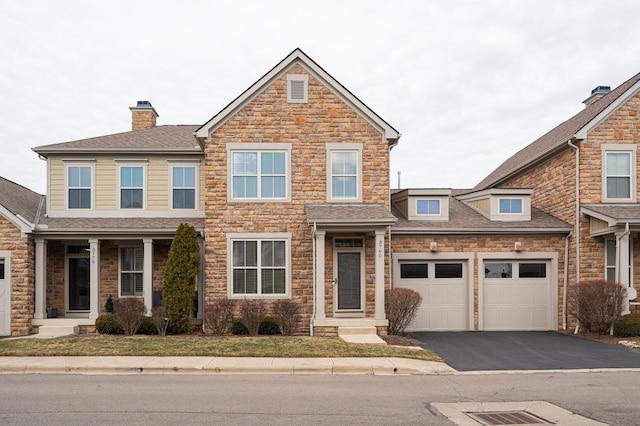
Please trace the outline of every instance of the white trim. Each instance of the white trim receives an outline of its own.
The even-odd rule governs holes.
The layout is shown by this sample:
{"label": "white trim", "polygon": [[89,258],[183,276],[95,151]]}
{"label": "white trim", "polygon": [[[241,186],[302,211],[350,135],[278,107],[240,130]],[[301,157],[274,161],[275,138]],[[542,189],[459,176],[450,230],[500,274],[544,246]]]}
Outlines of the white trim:
{"label": "white trim", "polygon": [[488,252],[477,253],[478,265],[478,330],[484,330],[484,273],[482,273],[485,261],[509,261],[515,263],[519,263],[529,261],[535,261],[548,262],[547,275],[549,282],[549,309],[547,321],[548,330],[558,330],[558,260],[559,256],[557,252],[506,252],[502,253]]}
{"label": "white trim", "polygon": [[12,306],[12,279],[11,281],[12,271],[11,260],[12,252],[8,250],[0,250],[0,260],[2,260],[4,265],[4,280],[3,278],[6,293],[5,296],[6,303],[4,307],[5,310],[4,315],[0,322],[3,326],[0,330],[0,336],[10,336],[12,332],[11,310]]}
{"label": "white trim", "polygon": [[[637,145],[633,144],[603,144],[601,147],[601,181],[602,187],[601,197],[603,203],[635,203],[637,200],[637,190],[636,186],[637,178],[637,170],[636,163]],[[619,153],[630,154],[629,165],[630,173],[629,180],[630,178],[629,198],[609,198],[607,192],[607,177],[608,177],[606,165],[607,153]]]}
{"label": "white trim", "polygon": [[[227,202],[254,203],[284,203],[291,202],[291,185],[292,179],[291,156],[292,143],[226,143],[227,158]],[[285,189],[286,193],[284,198],[264,198],[260,196],[261,188],[261,180],[260,165],[261,153],[266,152],[285,152]],[[257,179],[257,197],[237,198],[233,197],[233,161],[232,157],[234,152],[256,152],[258,156],[257,160],[258,164]]]}
{"label": "white trim", "polygon": [[[68,211],[72,212],[79,211],[90,211],[95,210],[95,204],[96,196],[95,192],[96,184],[95,180],[96,172],[96,159],[76,160],[63,160],[64,170],[63,174],[64,184],[64,193],[63,197],[64,201],[64,211]],[[91,183],[89,188],[91,192],[90,199],[91,204],[90,208],[69,208],[69,190],[71,189],[69,186],[69,176],[68,171],[70,167],[85,167],[90,169],[90,177]],[[83,187],[79,187],[75,189],[87,189]]]}
{"label": "white trim", "polygon": [[34,225],[30,223],[19,215],[15,215],[10,211],[0,204],[0,215],[4,217],[21,231],[21,236],[24,237],[28,234],[33,230]]}
{"label": "white trim", "polygon": [[[182,162],[184,161],[167,161],[168,165],[168,184],[169,186],[168,209],[176,212],[195,211],[200,209],[200,197],[199,195],[200,191],[199,187],[200,177],[200,166],[199,168],[200,161]],[[191,189],[186,187],[182,188],[174,188],[173,183],[173,172],[174,168],[194,168],[194,208],[173,208],[173,197],[174,189]]]}
{"label": "white trim", "polygon": [[[287,74],[287,103],[308,103],[308,84],[309,76],[306,74]],[[302,82],[303,86],[303,97],[299,99],[291,97],[292,91],[292,86],[293,82]]]}
{"label": "white trim", "polygon": [[[205,218],[205,212],[200,209],[151,210],[131,209],[115,210],[73,211],[73,214],[61,211],[48,212],[46,217],[55,218],[142,218]],[[46,229],[42,225],[38,225],[39,229]]]}
{"label": "white trim", "polygon": [[[148,160],[138,160],[134,161],[126,160],[116,160],[116,206],[118,211],[143,211],[147,210],[147,198],[148,186],[147,182],[148,172]],[[122,167],[129,167],[133,168],[138,167],[142,168],[143,173],[142,180],[143,180],[142,185],[142,208],[121,208],[121,190],[123,189],[121,186],[121,171]]]}
{"label": "white trim", "polygon": [[399,133],[345,88],[299,49],[296,49],[226,107],[208,121],[196,131],[195,136],[202,140],[210,140],[210,136],[214,132],[238,111],[260,94],[276,80],[294,66],[298,64],[317,79],[343,101],[353,109],[363,118],[382,133],[390,143],[395,144],[400,137]]}
{"label": "white trim", "polygon": [[[363,143],[326,143],[326,180],[327,202],[332,203],[345,203],[362,202],[363,184],[363,176],[362,159]],[[356,197],[340,197],[334,198],[332,190],[332,152],[355,152],[357,156],[356,177]]]}
{"label": "white trim", "polygon": [[[445,195],[443,196],[408,196],[408,220],[425,221],[449,221],[449,197]],[[439,210],[440,210],[438,214],[422,214],[418,213],[418,203],[421,201],[439,201]]]}
{"label": "white trim", "polygon": [[464,263],[463,277],[467,280],[467,330],[474,330],[474,253],[443,253],[437,252],[433,253],[427,252],[421,253],[393,253],[392,257],[393,267],[393,287],[397,287],[400,280],[400,263],[406,261],[415,261],[436,262],[440,261],[447,262],[453,262],[458,261]]}
{"label": "white trim", "polygon": [[[292,233],[227,233],[227,297],[230,299],[290,299],[292,294],[292,246],[291,242],[292,238]],[[257,294],[233,294],[233,241],[273,241],[275,240],[285,241],[285,271],[286,275],[285,282],[285,294],[261,294],[260,284],[262,283],[258,274],[258,283]],[[261,272],[260,245],[259,243],[257,256],[258,258],[258,272]]]}

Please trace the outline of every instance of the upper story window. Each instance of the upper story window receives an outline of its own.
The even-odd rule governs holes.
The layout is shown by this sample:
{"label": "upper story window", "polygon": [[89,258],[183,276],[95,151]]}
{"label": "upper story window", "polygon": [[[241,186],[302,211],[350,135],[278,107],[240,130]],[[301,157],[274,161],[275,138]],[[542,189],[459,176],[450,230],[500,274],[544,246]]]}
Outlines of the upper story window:
{"label": "upper story window", "polygon": [[196,180],[197,170],[195,166],[183,166],[175,165],[171,167],[172,195],[172,209],[196,209]]}
{"label": "upper story window", "polygon": [[144,195],[145,191],[145,171],[146,167],[141,165],[119,165],[119,187],[120,209],[141,209],[145,208],[145,199]]}
{"label": "upper story window", "polygon": [[523,211],[523,204],[521,198],[499,198],[499,214],[521,214]]}
{"label": "upper story window", "polygon": [[636,197],[635,183],[636,145],[602,145],[603,157],[603,201],[635,201]]}
{"label": "upper story window", "polygon": [[328,175],[327,179],[328,193],[328,200],[333,202],[348,201],[361,201],[361,194],[362,170],[361,166],[362,144],[328,144]]}
{"label": "upper story window", "polygon": [[440,203],[440,199],[418,199],[416,202],[417,215],[441,215]]}
{"label": "upper story window", "polygon": [[302,74],[287,74],[287,103],[308,103],[308,75]]}
{"label": "upper story window", "polygon": [[92,183],[93,167],[89,165],[68,165],[66,168],[67,180],[67,207],[70,209],[92,209]]}
{"label": "upper story window", "polygon": [[[286,201],[290,199],[289,189],[291,180],[290,173],[290,144],[228,144],[230,165],[229,170],[229,185],[231,189],[227,198],[231,201]],[[250,149],[254,147],[263,149]]]}

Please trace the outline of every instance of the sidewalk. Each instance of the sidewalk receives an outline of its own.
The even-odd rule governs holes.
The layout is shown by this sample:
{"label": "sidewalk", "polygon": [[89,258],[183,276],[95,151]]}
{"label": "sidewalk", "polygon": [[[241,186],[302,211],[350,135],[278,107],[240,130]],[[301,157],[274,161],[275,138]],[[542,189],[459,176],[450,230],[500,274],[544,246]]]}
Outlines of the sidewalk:
{"label": "sidewalk", "polygon": [[365,375],[430,374],[451,373],[456,371],[444,363],[401,358],[237,358],[215,357],[159,357],[149,356],[137,357],[101,356],[67,356],[63,357],[0,357],[0,374],[169,374],[285,374],[289,375],[300,374],[358,374]]}

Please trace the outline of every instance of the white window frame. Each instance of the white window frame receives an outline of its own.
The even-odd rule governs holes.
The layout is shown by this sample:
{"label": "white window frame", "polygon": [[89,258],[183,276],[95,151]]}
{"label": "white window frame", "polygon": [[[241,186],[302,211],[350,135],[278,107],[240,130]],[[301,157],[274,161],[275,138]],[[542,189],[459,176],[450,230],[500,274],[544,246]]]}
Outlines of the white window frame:
{"label": "white window frame", "polygon": [[[227,151],[227,202],[291,202],[291,143],[228,143],[226,147]],[[274,197],[262,197],[261,194],[261,155],[264,152],[285,152],[285,197],[278,198]],[[258,154],[257,163],[257,197],[234,197],[233,192],[233,154],[236,152],[255,152]]]}
{"label": "white window frame", "polygon": [[[227,235],[227,297],[230,299],[291,299],[291,294],[292,270],[291,245],[292,233],[231,233]],[[240,293],[236,294],[233,290],[233,273],[234,269],[233,262],[233,243],[236,241],[258,241],[257,258],[258,263],[257,270],[257,289],[258,293],[254,294]],[[285,241],[285,293],[275,294],[262,294],[261,272],[262,268],[261,261],[261,241]]]}
{"label": "white window frame", "polygon": [[[637,199],[637,186],[636,158],[637,146],[634,144],[601,144],[602,160],[602,202],[631,202],[635,203]],[[606,167],[607,161],[607,154],[612,153],[621,153],[630,154],[630,175],[629,177],[630,193],[628,198],[613,198],[608,196],[607,189],[607,178],[616,176],[608,176]]]}
{"label": "white window frame", "polygon": [[[86,211],[95,210],[95,168],[96,164],[95,160],[77,161],[67,161],[63,160],[64,166],[64,202],[65,210],[70,211]],[[83,187],[71,188],[69,185],[69,168],[73,167],[85,167],[90,169],[90,174],[91,184],[89,188]],[[69,189],[89,189],[91,193],[90,196],[90,200],[91,206],[88,208],[73,208],[69,207]]]}
{"label": "white window frame", "polygon": [[[362,180],[362,157],[363,143],[326,143],[327,175],[326,179],[327,183],[327,201],[333,203],[341,203],[362,202]],[[356,197],[334,197],[333,194],[332,180],[333,176],[332,171],[332,152],[355,152],[357,155],[356,178]]]}
{"label": "white window frame", "polygon": [[[144,248],[142,245],[134,244],[128,245],[124,244],[118,246],[118,297],[122,298],[131,297],[138,297],[136,298],[144,297]],[[143,258],[142,265],[142,269],[138,270],[122,270],[122,250],[125,249],[130,249],[128,248],[142,251]],[[133,295],[122,295],[122,273],[136,274],[140,274],[142,278],[143,290],[137,294],[135,290],[135,280],[133,283]]]}
{"label": "white window frame", "polygon": [[[308,103],[308,82],[309,76],[305,74],[287,74],[287,103]],[[302,83],[303,89],[302,98],[295,97],[297,98],[292,97],[292,86],[297,83]]]}
{"label": "white window frame", "polygon": [[[498,212],[499,215],[517,215],[519,216],[524,214],[525,204],[525,200],[521,197],[499,197],[497,204]],[[501,211],[500,208],[501,202],[505,200],[511,202],[516,200],[520,201],[520,210],[519,212],[515,212],[511,211],[505,212]]]}
{"label": "white window frame", "polygon": [[[200,209],[199,184],[199,167],[200,163],[199,161],[189,162],[179,161],[181,162],[168,161],[169,167],[169,174],[168,178],[169,184],[169,209],[176,211],[183,211],[198,210]],[[194,188],[182,187],[174,187],[173,174],[175,168],[193,168],[195,172],[194,175]],[[194,189],[194,208],[174,208],[174,189]]]}
{"label": "white window frame", "polygon": [[[617,255],[618,257],[617,248],[617,241],[614,239],[605,239],[604,250],[605,248],[604,259],[604,279],[609,281],[608,273],[611,269],[613,272],[613,276],[612,281],[617,281]],[[613,265],[609,264],[609,254],[610,250],[613,250]],[[613,242],[612,247],[610,246]]]}
{"label": "white window frame", "polygon": [[[434,221],[447,221],[449,218],[449,200],[448,196],[409,196],[409,210],[408,219],[411,220]],[[419,201],[438,201],[439,205],[439,213],[435,214],[434,213],[424,214],[418,213],[418,205]]]}
{"label": "white window frame", "polygon": [[[147,180],[147,176],[148,162],[134,161],[130,162],[126,161],[117,161],[116,174],[117,172],[117,209],[124,211],[141,211],[147,209],[147,193],[148,189]],[[124,167],[141,167],[143,172],[142,183],[142,208],[123,208],[121,205],[121,193],[122,189],[121,182],[121,169]],[[123,188],[126,189],[136,189],[134,188]]]}

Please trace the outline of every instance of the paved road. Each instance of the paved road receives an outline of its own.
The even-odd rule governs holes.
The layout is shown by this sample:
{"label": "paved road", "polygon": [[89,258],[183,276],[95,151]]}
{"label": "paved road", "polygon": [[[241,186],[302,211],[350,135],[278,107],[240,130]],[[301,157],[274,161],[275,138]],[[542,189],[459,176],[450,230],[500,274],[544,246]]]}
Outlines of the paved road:
{"label": "paved road", "polygon": [[640,368],[640,351],[621,346],[602,343],[554,332],[485,332],[421,332],[409,333],[412,337],[427,343],[427,348],[439,355],[449,365],[459,371],[492,370],[541,370],[574,369],[627,368]]}
{"label": "paved road", "polygon": [[177,375],[173,376],[113,375],[104,376],[31,374],[27,375],[0,375],[0,424],[38,426],[77,424],[106,425],[129,424],[157,426],[162,425],[258,424],[283,425],[318,424],[333,425],[391,425],[395,424],[454,425],[436,408],[438,403],[482,402],[545,401],[585,417],[613,425],[640,425],[637,390],[640,372],[563,373],[555,372],[530,373],[394,376],[336,375]]}

